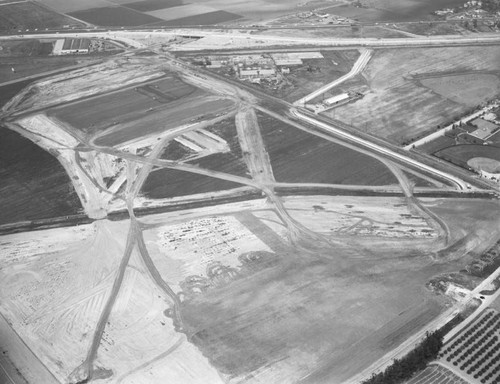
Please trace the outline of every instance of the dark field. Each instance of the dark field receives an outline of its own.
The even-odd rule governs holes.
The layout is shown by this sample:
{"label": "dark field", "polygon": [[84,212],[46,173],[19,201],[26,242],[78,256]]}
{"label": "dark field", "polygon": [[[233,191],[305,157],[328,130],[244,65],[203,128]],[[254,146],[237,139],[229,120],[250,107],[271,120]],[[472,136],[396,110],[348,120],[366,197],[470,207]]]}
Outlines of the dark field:
{"label": "dark field", "polygon": [[183,5],[183,0],[147,0],[145,1],[133,2],[122,5],[125,7],[130,8],[141,12],[145,12],[158,10],[178,6]]}
{"label": "dark field", "polygon": [[244,177],[249,177],[249,171],[245,162],[244,163],[242,152],[238,138],[236,128],[234,116],[220,122],[208,128],[206,130],[224,139],[228,144],[230,148],[230,153],[221,154],[217,154],[192,162],[203,168],[233,174]]}
{"label": "dark field", "polygon": [[38,40],[34,39],[3,41],[0,45],[2,48],[0,51],[0,57],[4,57],[21,56],[24,58],[27,56],[46,56],[52,52],[53,43],[47,42],[42,42]]}
{"label": "dark field", "polygon": [[196,153],[195,151],[183,145],[175,140],[171,140],[167,145],[163,151],[162,156],[161,154],[161,159],[176,161],[181,161],[185,160],[189,157],[195,155]]}
{"label": "dark field", "polygon": [[[76,65],[86,60],[90,65],[95,58],[89,57],[81,57],[68,56],[64,57],[18,57],[0,58],[0,83],[14,80],[28,76],[36,75],[40,73],[57,70]],[[12,67],[15,68],[15,72],[10,71]]]}
{"label": "dark field", "polygon": [[343,184],[354,185],[381,185],[394,184],[398,183],[393,175],[382,163],[368,156],[287,125],[267,115],[258,113],[260,128],[267,151],[270,157],[275,178],[278,182]]}
{"label": "dark field", "polygon": [[197,121],[210,118],[214,118],[217,114],[225,112],[234,106],[234,101],[227,99],[210,99],[203,96],[186,99],[181,99],[174,102],[165,107],[152,112],[145,111],[140,113],[139,117],[136,116],[135,120],[118,125],[103,136],[96,140],[96,145],[112,146],[152,134],[165,132],[183,125],[193,124]]}
{"label": "dark field", "polygon": [[[289,250],[279,255],[277,264],[250,275],[233,278],[221,277],[219,286],[182,303],[181,309],[185,327],[192,335],[191,340],[220,372],[231,377],[245,377],[260,369],[265,370],[290,359],[284,369],[275,371],[281,381],[271,380],[267,382],[340,383],[381,356],[437,315],[441,309],[435,302],[421,300],[425,294],[419,287],[425,276],[419,270],[417,259],[408,259],[403,263],[396,258],[345,263],[349,250],[335,249],[337,259],[334,263],[306,254]],[[304,374],[295,364],[309,366],[306,372],[313,374],[302,381]]]}
{"label": "dark field", "polygon": [[29,80],[21,81],[0,87],[0,108],[2,108],[5,104],[25,87],[29,85],[35,79],[31,79]]}
{"label": "dark field", "polygon": [[174,140],[171,140],[165,149],[162,155],[162,159],[178,161],[186,161],[187,163],[196,165],[202,168],[231,174],[243,177],[249,177],[248,169],[243,159],[241,149],[237,135],[234,117],[230,117],[210,127],[204,129],[224,139],[228,144],[230,148],[230,152],[224,153],[217,153],[193,160],[189,160],[190,157],[196,156],[196,152]]}
{"label": "dark field", "polygon": [[204,193],[227,190],[244,186],[239,184],[202,175],[165,168],[151,172],[143,186],[142,193],[145,197],[153,199],[159,199],[186,196],[195,194]]}
{"label": "dark field", "polygon": [[417,148],[416,149],[416,150],[430,154],[432,154],[442,149],[455,145],[455,141],[454,139],[447,136],[442,136],[438,138],[422,145]]}
{"label": "dark field", "polygon": [[2,209],[0,213],[0,224],[12,223],[21,221],[57,217],[79,213],[82,208],[80,202],[64,169],[56,158],[16,132],[0,126],[0,198]]}
{"label": "dark field", "polygon": [[243,177],[249,177],[248,169],[241,157],[239,157],[232,153],[219,153],[211,155],[192,161],[189,161],[190,164],[194,164],[202,168],[235,175]]}
{"label": "dark field", "polygon": [[19,29],[30,29],[61,28],[66,25],[73,26],[82,26],[84,25],[64,15],[59,14],[40,5],[35,2],[28,1],[26,2],[12,3],[8,5],[2,5],[0,15],[0,30]]}
{"label": "dark field", "polygon": [[126,8],[122,7],[106,7],[104,8],[96,8],[68,13],[68,15],[95,25],[104,26],[138,26],[161,22],[161,19]]}
{"label": "dark field", "polygon": [[182,26],[205,25],[211,25],[230,21],[242,18],[241,16],[236,14],[224,11],[215,11],[212,12],[181,18],[175,20],[165,21],[158,23],[158,25],[173,26]]}
{"label": "dark field", "polygon": [[[96,97],[64,107],[52,109],[49,114],[54,116],[60,120],[68,123],[75,128],[89,134],[93,134],[109,128],[113,123],[118,121],[122,123],[136,119],[141,114],[145,114],[151,108],[156,110],[163,107],[169,103],[178,99],[189,96],[196,92],[196,88],[189,85],[174,77],[141,86],[110,94]],[[203,91],[198,91],[196,95],[203,95]]]}
{"label": "dark field", "polygon": [[468,168],[467,161],[473,158],[477,157],[481,157],[488,158],[500,161],[500,148],[496,147],[479,145],[457,145],[455,146],[449,147],[434,153],[434,155],[462,167]]}

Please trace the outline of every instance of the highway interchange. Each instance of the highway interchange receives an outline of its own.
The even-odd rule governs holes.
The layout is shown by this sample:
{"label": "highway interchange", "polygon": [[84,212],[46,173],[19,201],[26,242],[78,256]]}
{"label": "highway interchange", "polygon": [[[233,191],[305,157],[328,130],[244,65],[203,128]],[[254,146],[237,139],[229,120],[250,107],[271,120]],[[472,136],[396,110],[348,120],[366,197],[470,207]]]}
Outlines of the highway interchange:
{"label": "highway interchange", "polygon": [[[158,50],[165,60],[183,76],[200,83],[231,92],[248,108],[263,109],[271,113],[278,114],[286,121],[304,128],[314,127],[318,134],[328,135],[335,139],[401,165],[407,166],[446,181],[459,191],[467,192],[486,189],[485,185],[441,169],[439,164],[429,165],[418,160],[410,153],[404,154],[380,142],[373,142],[366,138],[354,134],[333,123],[326,123],[299,106],[313,98],[300,100],[295,106],[261,93],[238,90],[234,82],[220,83],[223,79],[189,65],[162,51]],[[83,144],[99,151],[124,158],[144,166],[128,191],[127,200],[131,222],[126,250],[119,272],[115,280],[112,293],[101,316],[94,335],[94,339],[85,363],[75,371],[75,378],[92,377],[92,367],[103,332],[122,282],[124,272],[133,249],[137,247],[151,275],[156,282],[174,300],[174,307],[178,307],[173,294],[167,284],[162,279],[148,255],[143,240],[139,222],[135,219],[132,203],[153,166],[167,167],[236,182],[263,191],[274,204],[283,221],[296,236],[309,232],[290,217],[272,190],[268,179],[252,180],[158,158],[166,141],[164,139],[147,158],[109,148],[97,147],[89,143]],[[500,44],[500,35],[471,36],[398,39],[305,39],[274,37],[268,38],[276,44],[287,43],[307,44],[328,47],[362,47],[373,48],[380,47],[437,46],[491,44]],[[131,46],[127,53],[133,53],[138,50],[153,49],[142,42],[133,41],[135,37],[170,35],[174,33],[200,35],[200,29],[186,30],[180,31],[125,31],[121,30],[101,32],[89,31],[31,34],[30,37],[79,37],[83,33],[89,37],[117,39]],[[358,375],[347,382],[353,384],[370,376],[372,372],[383,369],[394,359],[407,353],[427,331],[439,328],[452,318],[466,301],[459,303],[409,339],[403,344]],[[270,102],[277,104],[283,109],[280,113],[266,106]],[[182,321],[177,310],[173,310],[177,325],[181,327]],[[243,38],[266,40],[265,35],[249,36]],[[484,286],[487,278],[466,300],[476,297],[477,289]],[[362,67],[362,61],[351,73],[357,73]],[[209,31],[209,35],[218,37],[218,32]],[[221,34],[221,38],[227,38],[228,33]],[[5,38],[14,39],[20,36],[10,36]],[[368,53],[362,60],[369,59]],[[500,270],[493,275],[498,275]]]}

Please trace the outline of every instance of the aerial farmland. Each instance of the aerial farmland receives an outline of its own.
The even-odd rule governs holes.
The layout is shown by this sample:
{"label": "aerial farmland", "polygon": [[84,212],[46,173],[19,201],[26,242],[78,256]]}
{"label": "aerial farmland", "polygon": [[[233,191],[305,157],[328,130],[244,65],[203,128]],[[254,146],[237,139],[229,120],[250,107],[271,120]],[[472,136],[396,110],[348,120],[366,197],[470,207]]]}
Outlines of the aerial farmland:
{"label": "aerial farmland", "polygon": [[0,141],[0,384],[159,384],[164,382],[183,384],[430,384],[434,383],[493,384],[499,380],[500,224],[500,106],[499,57],[495,2],[429,1],[260,1],[107,0],[71,1],[49,0],[0,3]]}

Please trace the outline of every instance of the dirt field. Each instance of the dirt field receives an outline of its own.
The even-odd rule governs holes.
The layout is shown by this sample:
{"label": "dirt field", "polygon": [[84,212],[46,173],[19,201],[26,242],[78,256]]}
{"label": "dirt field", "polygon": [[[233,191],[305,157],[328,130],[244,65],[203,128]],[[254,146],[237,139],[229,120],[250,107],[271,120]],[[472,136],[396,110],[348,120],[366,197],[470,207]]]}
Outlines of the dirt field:
{"label": "dirt field", "polygon": [[[136,249],[126,270],[124,282],[104,332],[95,366],[104,383],[133,383],[147,381],[156,384],[168,380],[177,383],[264,383],[281,382],[332,383],[341,382],[368,365],[436,317],[447,305],[446,299],[426,290],[424,285],[436,274],[460,270],[468,260],[451,257],[447,263],[433,263],[429,255],[435,252],[435,240],[417,235],[411,238],[400,237],[406,231],[425,227],[420,219],[408,214],[398,198],[365,199],[324,196],[289,200],[299,202],[319,218],[306,219],[318,233],[331,233],[340,243],[334,247],[318,244],[293,247],[268,225],[269,220],[277,220],[269,203],[264,199],[142,217],[146,247],[161,276],[178,295],[183,323],[183,333],[177,332],[172,323],[172,301],[152,283]],[[90,225],[6,236],[1,239],[3,256],[0,262],[0,309],[37,356],[60,381],[64,382],[72,370],[84,360],[90,338],[124,248],[128,223],[102,220]],[[476,199],[425,199],[424,204],[444,218],[451,227],[453,241],[460,241],[462,249],[474,254],[495,236],[490,230],[498,227],[498,206],[496,202]],[[382,223],[399,226],[400,234],[386,236],[380,231],[333,234],[331,225],[344,226],[356,215],[366,215]]]}
{"label": "dirt field", "polygon": [[487,158],[477,157],[467,160],[467,164],[473,168],[477,170],[483,170],[487,172],[496,173],[500,173],[500,161]]}
{"label": "dirt field", "polygon": [[259,114],[259,124],[266,148],[269,154],[274,175],[278,182],[307,183],[348,184],[357,185],[379,185],[396,184],[396,180],[390,171],[382,164],[376,160],[347,148],[305,132],[285,124],[267,115]]}
{"label": "dirt field", "polygon": [[350,197],[346,196],[336,197],[300,197],[289,197],[283,198],[284,204],[289,211],[292,217],[313,231],[331,234],[335,233],[343,235],[363,235],[383,237],[410,238],[434,238],[438,235],[423,218],[410,212],[404,198]]}
{"label": "dirt field", "polygon": [[421,80],[421,84],[442,96],[459,104],[471,107],[477,106],[495,97],[500,94],[500,80],[497,75],[489,74],[463,74],[461,75],[456,75],[440,77],[432,77]]}
{"label": "dirt field", "polygon": [[[112,282],[117,265],[124,248],[127,225],[107,222],[94,224],[65,229],[55,229],[26,234],[9,235],[2,237],[3,251],[0,285],[2,296],[1,312],[10,322],[23,340],[59,381],[66,382],[68,375],[85,357],[90,335]],[[105,255],[99,255],[105,247]]]}
{"label": "dirt field", "polygon": [[[485,51],[480,47],[464,47],[462,48],[433,48],[411,49],[377,50],[363,73],[368,85],[369,89],[363,98],[353,103],[339,107],[325,114],[355,125],[360,129],[399,144],[433,130],[439,125],[445,123],[462,114],[469,104],[460,104],[452,100],[457,84],[450,94],[442,96],[427,88],[420,86],[417,80],[420,76],[439,75],[464,75],[469,79],[471,72],[492,71],[498,70],[497,64],[500,50],[494,47]],[[477,93],[463,93],[471,98],[470,103],[478,100]]]}
{"label": "dirt field", "polygon": [[71,215],[79,213],[82,207],[69,178],[64,169],[55,157],[21,135],[6,128],[0,126],[0,199],[2,207],[0,214],[0,224],[12,223],[27,220],[41,219]]}
{"label": "dirt field", "polygon": [[23,29],[30,29],[61,28],[64,26],[69,26],[80,27],[84,25],[73,19],[50,10],[32,1],[27,1],[23,2],[11,2],[7,5],[2,5],[0,16],[0,30]]}

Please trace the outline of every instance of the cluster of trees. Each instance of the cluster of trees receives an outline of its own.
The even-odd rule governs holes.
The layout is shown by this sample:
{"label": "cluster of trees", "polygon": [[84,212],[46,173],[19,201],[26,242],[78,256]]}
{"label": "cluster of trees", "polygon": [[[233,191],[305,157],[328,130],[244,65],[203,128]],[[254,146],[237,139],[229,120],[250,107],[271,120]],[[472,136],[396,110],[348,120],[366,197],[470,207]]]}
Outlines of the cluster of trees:
{"label": "cluster of trees", "polygon": [[500,0],[482,0],[482,6],[481,6],[483,10],[493,13],[500,11]]}
{"label": "cluster of trees", "polygon": [[447,330],[442,329],[431,333],[427,333],[425,339],[412,351],[401,359],[395,359],[392,365],[388,367],[385,371],[378,374],[374,374],[370,379],[364,381],[362,384],[399,384],[408,380],[417,372],[425,369],[428,363],[436,359],[443,344],[443,337]]}

